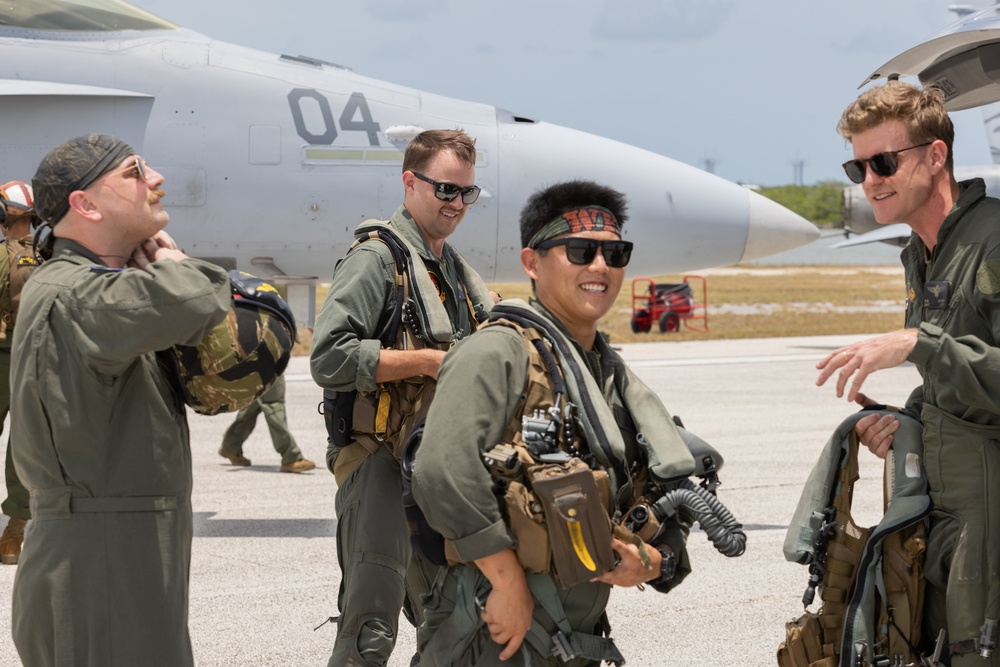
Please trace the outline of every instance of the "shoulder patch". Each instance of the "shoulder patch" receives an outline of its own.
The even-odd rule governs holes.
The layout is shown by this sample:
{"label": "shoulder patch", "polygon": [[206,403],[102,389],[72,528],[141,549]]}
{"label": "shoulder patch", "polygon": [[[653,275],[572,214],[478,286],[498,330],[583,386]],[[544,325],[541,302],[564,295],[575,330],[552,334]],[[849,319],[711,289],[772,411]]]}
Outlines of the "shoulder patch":
{"label": "shoulder patch", "polygon": [[976,287],[982,293],[988,295],[994,295],[1000,293],[1000,259],[990,259],[981,265],[977,272],[976,281]]}

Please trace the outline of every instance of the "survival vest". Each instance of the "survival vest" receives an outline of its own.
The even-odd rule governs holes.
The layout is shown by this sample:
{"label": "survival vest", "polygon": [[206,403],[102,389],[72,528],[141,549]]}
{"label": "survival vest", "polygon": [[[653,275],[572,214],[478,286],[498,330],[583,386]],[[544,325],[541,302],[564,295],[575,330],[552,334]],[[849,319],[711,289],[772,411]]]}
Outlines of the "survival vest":
{"label": "survival vest", "polygon": [[[619,427],[597,384],[568,339],[553,324],[524,302],[510,299],[494,307],[487,326],[504,326],[517,331],[529,352],[528,377],[500,442],[484,454],[484,462],[497,483],[495,488],[508,525],[516,541],[515,554],[527,574],[533,596],[559,629],[551,636],[534,620],[526,638],[541,654],[559,656],[563,661],[579,657],[619,664],[624,661],[609,637],[610,627],[605,619],[601,636],[571,631],[555,583],[569,589],[615,567],[611,536],[636,545],[644,563],[648,563],[647,543],[659,543],[661,520],[675,519],[675,511],[681,506],[699,520],[711,540],[728,556],[742,555],[746,540],[740,526],[710,492],[694,487],[687,479],[693,472],[709,479],[713,489],[722,458],[706,443],[677,427],[657,397],[627,370],[615,374],[616,387],[636,423],[639,444],[649,465],[633,467],[627,459]],[[413,499],[409,484],[419,435],[406,441],[403,459],[403,500],[415,552],[439,564],[460,562],[450,542],[433,533]],[[665,590],[680,583],[688,569],[684,571],[658,589]]]}
{"label": "survival vest", "polygon": [[[377,241],[386,245],[392,254],[396,275],[394,311],[379,337],[385,349],[449,349],[459,338],[426,265],[413,245],[391,225],[377,220],[366,220],[356,229],[354,247],[366,242]],[[335,392],[325,389],[323,408],[330,437],[334,445],[342,447],[356,440],[370,453],[375,453],[382,445],[387,446],[398,461],[407,436],[416,422],[425,417],[437,383],[430,377],[414,377],[380,384],[374,392]],[[444,250],[456,265],[473,329],[487,317],[492,301],[488,288],[459,253],[446,244]]]}
{"label": "survival vest", "polygon": [[[922,427],[918,421],[897,412],[900,425],[885,463],[884,492],[885,512],[881,521],[872,528],[857,527],[851,515],[854,485],[859,476],[857,459],[859,442],[854,430],[855,422],[873,411],[865,410],[848,417],[835,431],[808,479],[785,538],[784,553],[787,560],[809,565],[811,577],[802,603],[807,613],[786,625],[786,639],[777,650],[778,667],[873,667],[877,665],[918,664],[923,597],[923,556],[926,546],[926,525],[931,506],[923,462]],[[808,611],[818,588],[822,604],[818,612]]]}
{"label": "survival vest", "polygon": [[[488,468],[506,490],[504,500],[511,528],[518,542],[517,555],[527,572],[553,572],[565,588],[574,577],[587,581],[595,572],[561,573],[558,542],[568,540],[573,549],[562,548],[563,560],[589,563],[586,531],[572,529],[565,536],[554,529],[554,507],[566,500],[546,500],[553,479],[588,471],[593,478],[592,490],[599,496],[599,505],[607,515],[605,538],[612,529],[617,538],[636,544],[644,554],[645,543],[657,541],[662,520],[672,516],[677,507],[683,506],[702,523],[710,539],[724,554],[741,555],[746,539],[738,525],[710,492],[693,491],[687,477],[693,474],[712,478],[722,463],[721,456],[705,442],[676,425],[659,400],[626,368],[613,379],[638,429],[638,442],[649,465],[636,470],[616,442],[622,437],[614,416],[597,408],[608,408],[596,383],[563,334],[535,312],[513,300],[495,307],[487,326],[506,326],[518,332],[529,351],[528,379],[501,442],[483,456]],[[549,544],[538,528],[548,529]],[[644,436],[656,428],[654,439]]]}
{"label": "survival vest", "polygon": [[35,256],[31,235],[19,239],[13,238],[4,239],[2,242],[6,249],[6,255],[0,255],[0,340],[6,340],[8,336],[6,332],[14,327],[19,306],[21,292],[27,280],[40,263]]}

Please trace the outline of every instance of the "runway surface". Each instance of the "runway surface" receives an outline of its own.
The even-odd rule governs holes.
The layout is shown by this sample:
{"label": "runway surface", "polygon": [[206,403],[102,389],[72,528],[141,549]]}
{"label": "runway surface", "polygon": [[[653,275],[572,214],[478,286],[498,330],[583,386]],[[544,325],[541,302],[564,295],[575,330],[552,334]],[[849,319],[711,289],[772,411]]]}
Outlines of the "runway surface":
{"label": "runway surface", "polygon": [[[670,595],[635,589],[614,590],[609,610],[614,637],[630,667],[773,665],[785,622],[799,615],[808,574],[803,566],[785,562],[780,546],[805,480],[829,434],[855,407],[835,397],[832,387],[815,388],[815,363],[831,350],[865,336],[824,336],[799,338],[634,344],[621,346],[622,355],[689,429],[716,447],[725,457],[719,498],[744,525],[749,539],[746,554],[733,560],[720,555],[696,527],[688,543],[695,572]],[[323,464],[326,442],[322,419],[316,412],[320,393],[309,376],[307,358],[294,358],[288,372],[288,412],[292,430],[304,454],[318,463],[316,471],[300,475],[282,474],[262,418],[244,449],[254,466],[236,469],[216,453],[231,416],[190,416],[194,469],[194,538],[191,583],[190,627],[198,666],[326,666],[336,629],[332,623],[313,630],[337,611],[338,570],[335,543],[334,480]],[[876,523],[881,513],[881,462],[864,454],[855,498],[861,525]],[[864,388],[876,400],[901,405],[920,378],[910,364],[873,374]],[[0,567],[0,667],[19,665],[10,636],[10,593],[17,567]],[[390,667],[407,667],[415,646],[414,632],[404,621]]]}

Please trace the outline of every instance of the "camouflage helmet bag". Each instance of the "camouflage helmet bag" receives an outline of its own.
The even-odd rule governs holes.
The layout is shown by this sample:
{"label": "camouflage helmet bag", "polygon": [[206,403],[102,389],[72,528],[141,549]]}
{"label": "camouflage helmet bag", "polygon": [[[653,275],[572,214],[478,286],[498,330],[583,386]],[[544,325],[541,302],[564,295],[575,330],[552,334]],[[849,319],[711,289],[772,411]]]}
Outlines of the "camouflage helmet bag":
{"label": "camouflage helmet bag", "polygon": [[196,346],[173,346],[168,353],[174,363],[185,403],[200,414],[211,415],[235,411],[247,406],[269,389],[287,366],[296,335],[293,313],[273,286],[251,275],[234,270],[229,272],[233,301],[226,318]]}

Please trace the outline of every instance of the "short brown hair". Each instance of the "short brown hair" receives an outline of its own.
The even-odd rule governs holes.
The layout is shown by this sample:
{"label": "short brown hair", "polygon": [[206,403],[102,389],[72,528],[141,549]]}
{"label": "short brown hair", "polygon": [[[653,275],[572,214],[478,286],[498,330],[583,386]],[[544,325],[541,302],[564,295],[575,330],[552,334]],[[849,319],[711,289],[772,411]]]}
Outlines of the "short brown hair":
{"label": "short brown hair", "polygon": [[437,154],[444,151],[450,151],[462,161],[475,167],[476,159],[475,139],[471,138],[464,130],[442,130],[438,129],[421,132],[410,142],[405,151],[403,160],[402,171],[422,171]]}
{"label": "short brown hair", "polygon": [[944,107],[944,95],[938,87],[930,86],[922,89],[907,83],[892,81],[884,85],[867,90],[845,109],[837,125],[838,132],[849,141],[857,134],[894,120],[901,121],[906,128],[911,142],[915,145],[941,140],[946,144],[948,153],[945,167],[950,174],[953,170],[953,154],[954,126]]}

